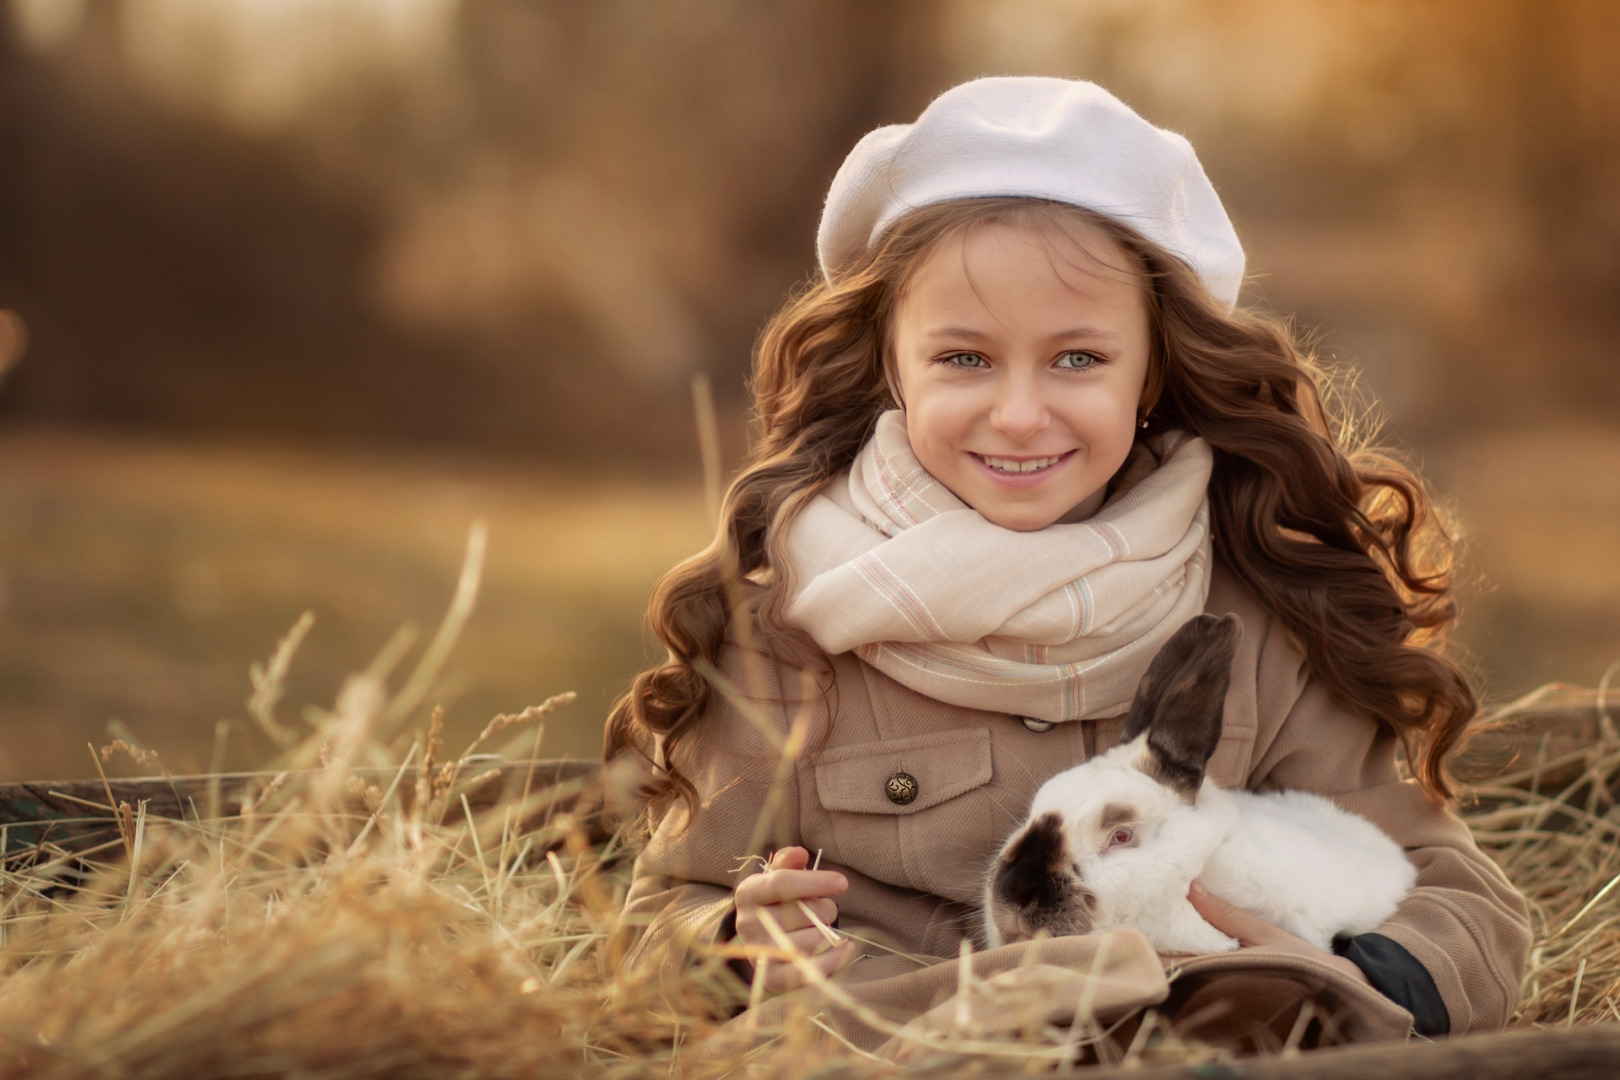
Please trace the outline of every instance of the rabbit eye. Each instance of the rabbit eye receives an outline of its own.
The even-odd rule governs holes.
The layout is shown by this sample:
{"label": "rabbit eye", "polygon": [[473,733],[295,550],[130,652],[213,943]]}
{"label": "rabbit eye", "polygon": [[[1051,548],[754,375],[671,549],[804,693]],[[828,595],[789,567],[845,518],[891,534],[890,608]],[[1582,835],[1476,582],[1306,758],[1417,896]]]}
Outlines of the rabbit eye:
{"label": "rabbit eye", "polygon": [[1122,827],[1116,829],[1110,838],[1110,842],[1111,846],[1121,846],[1130,843],[1134,838],[1134,834],[1132,830],[1128,828]]}

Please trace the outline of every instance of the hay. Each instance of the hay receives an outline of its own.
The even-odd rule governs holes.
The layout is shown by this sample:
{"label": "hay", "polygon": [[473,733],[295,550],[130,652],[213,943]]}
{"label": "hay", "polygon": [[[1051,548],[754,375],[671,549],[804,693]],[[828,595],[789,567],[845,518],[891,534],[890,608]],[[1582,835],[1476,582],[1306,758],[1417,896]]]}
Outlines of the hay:
{"label": "hay", "polygon": [[[472,602],[474,566],[426,660],[390,695],[384,681],[397,655],[355,679],[301,739],[274,718],[274,708],[295,640],[254,673],[255,713],[285,744],[277,779],[239,797],[235,813],[197,810],[181,821],[148,817],[145,806],[115,808],[120,837],[95,852],[70,852],[47,843],[8,854],[0,871],[0,1078],[303,1076],[636,1078],[734,1071],[741,1058],[695,1056],[747,995],[715,955],[674,983],[623,968],[610,953],[609,936],[627,884],[629,858],[619,839],[593,843],[582,819],[563,812],[535,826],[536,808],[556,804],[556,791],[520,790],[476,813],[465,792],[490,776],[469,754],[440,763],[437,723],[417,734],[403,731]],[[1620,1019],[1620,851],[1612,792],[1620,778],[1620,745],[1601,693],[1556,706],[1590,726],[1595,738],[1533,741],[1506,776],[1481,785],[1469,813],[1475,832],[1532,902],[1536,939],[1518,1023],[1559,1026]],[[751,1075],[893,1071],[824,1036],[813,1016],[783,1026],[772,1049],[748,1061]],[[1033,1067],[1076,1056],[1072,1031],[1029,1046],[1011,1044],[955,1058],[955,1072],[1012,1064]],[[1185,1060],[1209,1054],[1146,1023],[1125,1051],[1125,1061]],[[1546,695],[1492,716],[1497,759],[1513,722],[1550,731]],[[493,721],[482,738],[543,720],[553,702]],[[127,739],[108,749],[145,754]]]}
{"label": "hay", "polygon": [[1620,791],[1620,741],[1609,705],[1608,676],[1595,694],[1552,683],[1486,719],[1486,726],[1508,734],[1522,748],[1506,773],[1474,785],[1474,803],[1463,812],[1481,846],[1490,852],[1531,905],[1533,940],[1516,1025],[1568,1025],[1620,1021],[1620,812],[1614,799]]}
{"label": "hay", "polygon": [[[244,797],[249,809],[238,817],[169,821],[129,811],[121,841],[88,856],[43,849],[11,855],[0,878],[0,1077],[140,1077],[253,1075],[449,1077],[666,1076],[689,1059],[739,1001],[737,988],[714,957],[677,988],[616,968],[604,947],[625,887],[628,858],[617,840],[592,845],[580,822],[564,814],[528,832],[522,792],[474,815],[450,780],[467,762],[430,763],[411,744],[395,758],[395,783],[361,785],[333,746],[372,762],[389,750],[364,734],[386,716],[386,696],[353,688],[322,729],[292,750],[291,757],[328,755],[328,765]],[[1537,790],[1532,777],[1570,759],[1530,755],[1506,781],[1482,786],[1470,814],[1476,833],[1533,902],[1536,936],[1519,1022],[1552,1026],[1620,1019],[1620,849],[1609,791],[1620,777],[1620,742],[1601,740],[1577,753],[1577,776],[1554,794]],[[781,1033],[787,1053],[756,1060],[756,1071],[794,1073],[877,1066],[827,1040],[812,1048],[814,1022]],[[1149,1060],[1206,1052],[1165,1039],[1139,1040],[1126,1053]],[[1051,1044],[1024,1050],[1029,1061],[1053,1061]],[[722,1072],[729,1062],[708,1062],[697,1073]]]}
{"label": "hay", "polygon": [[[7,852],[0,868],[0,1077],[351,1076],[490,1077],[666,1075],[690,1039],[707,1034],[724,1013],[731,987],[717,958],[678,991],[608,968],[604,945],[622,899],[626,861],[617,841],[593,844],[583,822],[566,813],[538,814],[567,793],[524,787],[476,814],[466,794],[491,777],[470,751],[492,736],[532,723],[536,755],[544,717],[572,695],[491,722],[462,757],[440,764],[438,713],[418,738],[401,732],[438,673],[473,605],[481,570],[484,532],[475,526],[455,598],[439,631],[394,694],[385,682],[405,650],[397,641],[344,687],[333,710],[310,712],[311,729],[300,739],[273,715],[289,665],[309,622],[301,619],[267,664],[252,669],[251,715],[283,748],[272,778],[224,807],[217,787],[181,821],[147,816],[146,805],[108,804],[90,809],[117,822],[119,838],[87,852],[44,843]],[[146,757],[127,737],[106,748]]]}
{"label": "hay", "polygon": [[682,1031],[682,1013],[701,1020],[711,1003],[663,1001],[632,980],[615,980],[616,1000],[605,994],[601,949],[619,894],[614,845],[589,848],[566,817],[524,835],[512,826],[523,816],[510,802],[454,825],[438,824],[432,800],[402,811],[397,793],[376,795],[377,816],[356,816],[347,808],[347,767],[336,763],[311,778],[279,789],[237,821],[158,821],[136,816],[126,858],[122,846],[86,859],[63,854],[32,865],[6,867],[0,894],[0,1076],[364,1075],[478,1077],[643,1075],[645,1040],[667,1041]]}

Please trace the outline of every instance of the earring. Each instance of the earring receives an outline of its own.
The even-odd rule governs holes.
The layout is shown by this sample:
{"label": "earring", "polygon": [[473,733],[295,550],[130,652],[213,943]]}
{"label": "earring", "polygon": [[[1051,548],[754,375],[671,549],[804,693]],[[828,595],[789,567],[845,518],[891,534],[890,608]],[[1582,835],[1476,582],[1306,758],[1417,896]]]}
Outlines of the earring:
{"label": "earring", "polygon": [[1140,420],[1138,426],[1141,429],[1146,429],[1148,425],[1148,418],[1144,415]]}

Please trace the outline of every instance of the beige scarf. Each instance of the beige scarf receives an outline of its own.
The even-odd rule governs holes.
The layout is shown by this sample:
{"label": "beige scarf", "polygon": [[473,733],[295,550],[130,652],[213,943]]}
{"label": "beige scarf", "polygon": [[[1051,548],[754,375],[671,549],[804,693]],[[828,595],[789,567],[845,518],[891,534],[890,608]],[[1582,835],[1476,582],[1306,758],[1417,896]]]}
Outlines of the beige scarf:
{"label": "beige scarf", "polygon": [[907,687],[945,703],[1054,721],[1114,716],[1125,712],[1149,661],[1175,630],[1205,607],[1210,555],[1207,488],[1213,457],[1205,441],[1181,432],[1168,432],[1133,450],[1107,502],[1089,520],[1022,533],[993,525],[924,470],[911,450],[900,411],[885,413],[848,474],[811,502],[789,529],[786,543],[795,586],[786,617],[831,654],[851,651]]}

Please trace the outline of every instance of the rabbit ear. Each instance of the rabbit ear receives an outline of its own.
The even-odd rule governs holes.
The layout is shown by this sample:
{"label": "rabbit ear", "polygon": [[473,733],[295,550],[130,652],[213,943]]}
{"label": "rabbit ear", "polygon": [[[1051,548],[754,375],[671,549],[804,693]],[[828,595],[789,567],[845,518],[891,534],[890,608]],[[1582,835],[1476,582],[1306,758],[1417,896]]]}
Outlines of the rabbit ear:
{"label": "rabbit ear", "polygon": [[1202,613],[1179,628],[1152,661],[1137,690],[1120,738],[1126,742],[1147,731],[1148,760],[1146,771],[1190,801],[1202,784],[1205,768],[1220,739],[1225,699],[1230,682],[1230,671],[1242,628],[1236,615],[1220,617]]}

